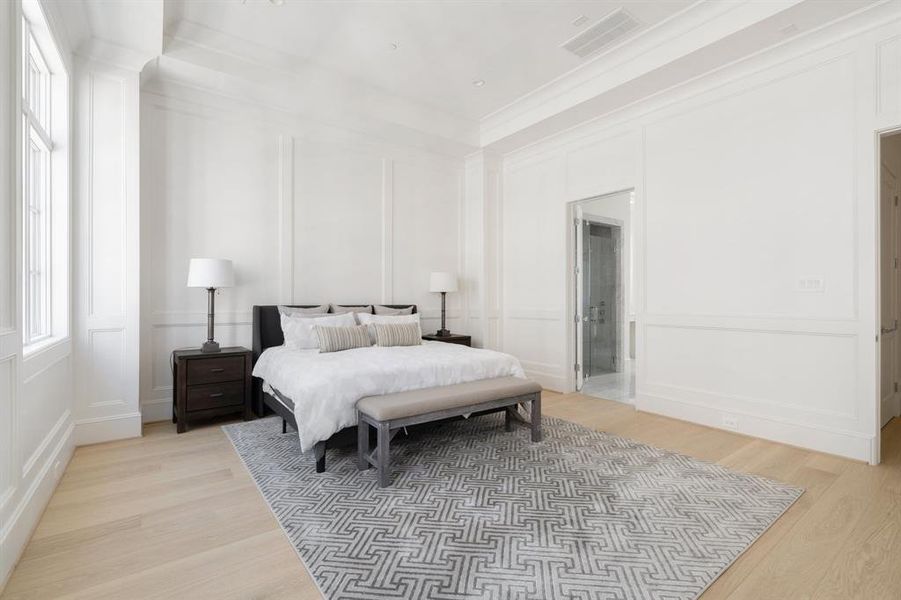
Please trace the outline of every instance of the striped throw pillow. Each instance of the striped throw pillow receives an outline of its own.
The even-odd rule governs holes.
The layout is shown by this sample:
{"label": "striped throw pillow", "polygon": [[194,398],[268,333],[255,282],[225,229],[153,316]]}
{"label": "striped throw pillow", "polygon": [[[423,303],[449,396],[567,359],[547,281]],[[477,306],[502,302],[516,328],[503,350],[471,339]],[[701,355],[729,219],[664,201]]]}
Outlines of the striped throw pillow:
{"label": "striped throw pillow", "polygon": [[369,347],[371,343],[366,326],[356,325],[351,326],[316,326],[316,331],[319,341],[319,353],[335,352],[354,348]]}
{"label": "striped throw pillow", "polygon": [[421,330],[418,322],[410,323],[377,323],[370,325],[375,331],[376,341],[377,345],[382,347],[397,346],[412,346],[421,344]]}

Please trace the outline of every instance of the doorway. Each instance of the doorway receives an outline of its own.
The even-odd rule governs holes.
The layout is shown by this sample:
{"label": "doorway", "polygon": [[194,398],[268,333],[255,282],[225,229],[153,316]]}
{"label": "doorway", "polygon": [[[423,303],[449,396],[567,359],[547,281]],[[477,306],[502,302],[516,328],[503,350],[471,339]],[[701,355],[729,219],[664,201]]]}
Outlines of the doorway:
{"label": "doorway", "polygon": [[901,131],[881,136],[879,152],[880,268],[880,386],[879,426],[884,428],[894,418],[901,416],[901,394],[898,387],[901,382],[901,333],[898,328],[901,317],[901,208],[898,203],[901,192]]}
{"label": "doorway", "polygon": [[574,338],[575,344],[575,388],[584,394],[616,401],[631,403],[635,394],[634,335],[634,317],[631,308],[631,235],[633,195],[630,190],[580,201],[573,205]]}

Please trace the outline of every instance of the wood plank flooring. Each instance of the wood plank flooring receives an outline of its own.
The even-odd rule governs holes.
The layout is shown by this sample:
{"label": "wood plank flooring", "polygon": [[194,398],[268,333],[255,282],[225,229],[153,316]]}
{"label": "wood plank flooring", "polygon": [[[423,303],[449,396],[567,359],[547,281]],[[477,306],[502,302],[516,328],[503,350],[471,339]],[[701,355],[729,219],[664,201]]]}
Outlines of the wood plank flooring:
{"label": "wood plank flooring", "polygon": [[[78,448],[2,596],[2,600],[192,598],[243,599],[318,598],[318,592],[220,427],[214,425],[177,435],[170,422],[146,426],[143,438]],[[806,494],[708,589],[703,599],[856,598],[871,600],[901,598],[901,421],[893,420],[883,432],[883,464],[877,467],[635,411],[626,405],[575,394],[544,393],[544,413],[745,471],[804,486]]]}

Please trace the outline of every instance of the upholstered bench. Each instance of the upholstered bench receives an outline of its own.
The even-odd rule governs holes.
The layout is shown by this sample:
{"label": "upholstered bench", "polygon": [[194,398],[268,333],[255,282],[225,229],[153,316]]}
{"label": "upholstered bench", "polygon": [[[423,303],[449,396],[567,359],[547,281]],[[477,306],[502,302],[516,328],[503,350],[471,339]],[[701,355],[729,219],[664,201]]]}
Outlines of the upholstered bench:
{"label": "upholstered bench", "polygon": [[[380,488],[390,485],[390,441],[400,428],[484,411],[505,410],[505,426],[507,431],[512,431],[514,420],[523,419],[517,410],[518,404],[531,403],[531,438],[533,442],[541,441],[541,387],[531,380],[513,377],[503,377],[363,398],[357,402],[358,430],[358,467],[363,471],[371,465],[377,468]],[[370,453],[369,442],[369,426],[377,429],[377,447]]]}

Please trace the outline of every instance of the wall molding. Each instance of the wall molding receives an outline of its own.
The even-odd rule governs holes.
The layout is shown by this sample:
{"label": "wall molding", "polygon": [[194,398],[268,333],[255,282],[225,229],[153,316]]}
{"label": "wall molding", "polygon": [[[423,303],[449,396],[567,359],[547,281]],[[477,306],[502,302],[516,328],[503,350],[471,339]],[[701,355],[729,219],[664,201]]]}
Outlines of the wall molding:
{"label": "wall molding", "polygon": [[278,135],[278,181],[279,213],[279,281],[281,302],[288,304],[294,304],[295,284],[295,270],[294,251],[295,221],[294,214],[295,192],[294,138],[289,135]]}
{"label": "wall molding", "polygon": [[79,419],[74,422],[75,430],[75,441],[78,446],[137,437],[141,437],[141,414],[139,410],[135,412],[90,418]]}
{"label": "wall molding", "polygon": [[381,212],[382,216],[381,231],[381,278],[382,282],[381,299],[382,304],[392,304],[394,299],[394,253],[393,249],[394,227],[394,161],[389,158],[382,158],[382,201]]}
{"label": "wall molding", "polygon": [[24,549],[72,456],[74,449],[74,423],[70,423],[61,437],[8,518],[4,522],[0,531],[0,547],[4,547],[4,552],[0,553],[0,589],[2,589]]}
{"label": "wall molding", "polygon": [[873,436],[865,433],[807,423],[800,423],[787,419],[753,414],[739,410],[723,410],[700,403],[678,398],[640,392],[635,399],[636,409],[642,411],[696,423],[716,429],[735,431],[722,427],[722,415],[727,414],[740,416],[738,433],[769,440],[793,446],[811,449],[825,453],[847,457],[866,462],[872,462]]}
{"label": "wall molding", "polygon": [[32,470],[42,456],[62,429],[68,424],[67,431],[72,428],[71,417],[71,409],[66,409],[51,429],[45,436],[38,446],[23,465],[21,475],[23,480],[27,480],[31,474]]}
{"label": "wall molding", "polygon": [[507,307],[504,311],[504,318],[511,320],[530,320],[553,321],[562,321],[565,317],[565,310],[561,308],[555,309],[549,309],[521,307]]}

